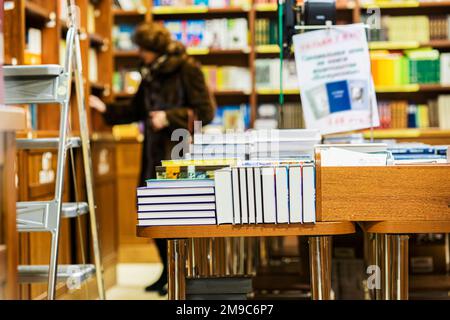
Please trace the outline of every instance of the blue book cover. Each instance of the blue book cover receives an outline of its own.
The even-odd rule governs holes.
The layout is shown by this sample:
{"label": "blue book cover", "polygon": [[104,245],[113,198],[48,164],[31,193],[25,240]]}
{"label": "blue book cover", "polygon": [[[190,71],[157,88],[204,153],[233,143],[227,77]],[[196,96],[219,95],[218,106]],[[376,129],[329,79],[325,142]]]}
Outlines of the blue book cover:
{"label": "blue book cover", "polygon": [[327,83],[326,86],[327,92],[330,110],[330,113],[335,113],[340,112],[347,111],[351,110],[351,103],[348,85],[347,81],[337,81],[339,82]]}

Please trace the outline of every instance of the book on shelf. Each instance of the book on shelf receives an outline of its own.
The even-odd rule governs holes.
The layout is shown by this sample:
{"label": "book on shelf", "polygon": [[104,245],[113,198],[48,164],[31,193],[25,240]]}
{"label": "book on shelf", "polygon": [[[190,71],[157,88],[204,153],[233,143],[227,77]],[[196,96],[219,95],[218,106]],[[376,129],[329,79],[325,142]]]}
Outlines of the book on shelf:
{"label": "book on shelf", "polygon": [[215,177],[217,222],[219,225],[226,224],[278,224],[301,223],[315,223],[315,169],[313,164],[309,162],[294,161],[290,165],[282,164],[265,167],[265,163],[246,165],[231,168],[227,168],[217,171]]}
{"label": "book on shelf", "polygon": [[244,18],[239,18],[229,19],[224,18],[220,19],[196,20],[171,20],[162,22],[166,28],[170,31],[174,39],[182,43],[189,48],[207,48],[227,50],[234,49],[247,49],[249,46],[248,20]]}
{"label": "book on shelf", "polygon": [[299,103],[285,103],[280,110],[279,105],[271,104],[263,104],[258,106],[257,113],[257,117],[255,121],[254,128],[257,129],[304,129],[306,125],[305,124],[302,107]]}
{"label": "book on shelf", "polygon": [[[202,71],[205,77],[205,80],[209,86],[211,90],[218,92],[235,91],[241,91],[248,94],[251,90],[251,76],[249,68],[245,67],[229,66],[202,66]],[[236,81],[237,78],[240,81]]]}
{"label": "book on shelf", "polygon": [[237,132],[244,131],[250,128],[251,111],[249,104],[240,104],[242,105],[219,106],[216,111],[216,114],[212,122],[208,125],[204,127],[205,132],[214,133],[214,132],[221,133],[232,130]]}
{"label": "book on shelf", "polygon": [[412,84],[439,84],[441,71],[440,64],[440,54],[438,50],[424,48],[424,49],[405,50],[404,54],[396,52],[394,53],[384,50],[374,51],[370,52],[372,73],[375,85],[380,87],[387,86],[398,86]]}
{"label": "book on shelf", "polygon": [[90,2],[88,5],[87,16],[87,32],[91,34],[97,33],[96,32],[96,9],[94,4]]}
{"label": "book on shelf", "polygon": [[24,57],[24,63],[28,65],[37,65],[42,64],[42,30],[35,28],[28,28],[26,32],[26,43]]}
{"label": "book on shelf", "polygon": [[194,187],[214,187],[214,180],[210,179],[185,179],[171,180],[173,179],[163,180],[151,179],[147,181],[147,188],[164,188],[177,187],[181,188],[181,187],[185,188]]}
{"label": "book on shelf", "polygon": [[142,79],[141,73],[136,70],[130,70],[122,69],[122,70],[114,72],[113,77],[113,93],[122,93],[131,94],[131,95],[136,93],[138,89]]}
{"label": "book on shelf", "polygon": [[134,32],[136,28],[136,24],[123,23],[121,24],[114,25],[112,33],[113,41],[114,46],[116,50],[123,51],[132,51],[137,49],[136,45],[133,43],[132,38]]}
{"label": "book on shelf", "polygon": [[138,11],[145,12],[147,9],[145,5],[145,1],[143,0],[114,0],[113,3],[114,8],[126,11]]}
{"label": "book on shelf", "polygon": [[450,129],[450,95],[440,95],[438,98],[437,104],[438,108],[439,126],[442,129]]}
{"label": "book on shelf", "polygon": [[448,53],[441,53],[440,56],[440,79],[441,85],[446,86],[450,86],[450,53],[446,52]]}
{"label": "book on shelf", "polygon": [[450,109],[446,108],[447,103],[446,103],[448,95],[439,95],[437,100],[430,100],[426,103],[422,104],[417,104],[402,100],[388,101],[380,101],[378,106],[380,117],[380,128],[386,129],[425,128],[439,128],[446,129],[450,128],[448,122]]}
{"label": "book on shelf", "polygon": [[98,74],[98,63],[97,52],[94,48],[90,48],[89,51],[89,81],[94,83],[98,82],[99,79]]}
{"label": "book on shelf", "polygon": [[252,1],[248,0],[156,0],[152,2],[154,7],[165,6],[176,6],[180,7],[193,6],[204,6],[214,8],[243,7],[241,8],[249,7]]}
{"label": "book on shelf", "polygon": [[278,23],[275,19],[261,18],[257,18],[255,21],[255,43],[257,46],[268,45],[278,45]]}
{"label": "book on shelf", "polygon": [[[369,31],[369,41],[380,41],[403,42],[410,42],[427,43],[434,40],[450,40],[449,25],[450,19],[450,15],[446,14],[431,15],[433,16],[418,15],[412,16],[408,15],[400,16],[395,16],[383,15],[381,18],[381,28],[379,29],[374,28]],[[367,14],[362,14],[362,21],[367,22],[371,15]]]}
{"label": "book on shelf", "polygon": [[[257,90],[269,90],[280,91],[280,59],[256,59],[255,64],[255,70],[256,86]],[[283,90],[298,90],[298,81],[296,67],[294,60],[285,60],[283,63]]]}

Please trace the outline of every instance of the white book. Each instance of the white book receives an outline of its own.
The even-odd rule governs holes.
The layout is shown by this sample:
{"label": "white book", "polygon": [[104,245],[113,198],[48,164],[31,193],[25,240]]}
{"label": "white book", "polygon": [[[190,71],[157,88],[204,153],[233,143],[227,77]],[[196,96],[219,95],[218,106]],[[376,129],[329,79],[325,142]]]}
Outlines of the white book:
{"label": "white book", "polygon": [[33,54],[42,54],[42,31],[39,29],[33,28],[29,28],[28,31],[28,36],[27,51]]}
{"label": "white book", "polygon": [[282,224],[289,223],[289,202],[288,179],[288,171],[286,167],[276,167],[276,194],[277,216],[277,223]]}
{"label": "white book", "polygon": [[142,205],[138,205],[138,212],[141,213],[150,212],[173,211],[185,211],[208,210],[216,210],[216,207],[215,203],[193,203],[191,204],[164,204]]}
{"label": "white book", "polygon": [[167,179],[169,180],[148,180],[147,183],[147,188],[160,188],[181,187],[214,187],[214,180],[212,179],[175,179],[171,180]]}
{"label": "white book", "polygon": [[176,219],[180,218],[184,219],[189,218],[216,218],[216,213],[212,209],[207,211],[178,211],[158,212],[154,212],[138,213],[138,220],[153,219]]}
{"label": "white book", "polygon": [[263,211],[264,215],[263,219],[265,224],[276,224],[276,201],[275,196],[276,198],[275,181],[275,171],[273,167],[262,168],[262,179],[263,191],[262,195],[263,201]]}
{"label": "white book", "polygon": [[156,197],[138,197],[138,204],[175,204],[179,204],[202,203],[206,203],[215,202],[215,195],[192,195],[188,196],[178,196]]}
{"label": "white book", "polygon": [[214,187],[193,187],[187,188],[171,187],[166,188],[137,188],[137,197],[161,196],[178,195],[176,196],[189,195],[210,195],[215,193]]}
{"label": "white book", "polygon": [[441,53],[440,56],[440,81],[442,85],[450,85],[450,53]]}
{"label": "white book", "polygon": [[255,185],[254,183],[255,195],[255,203],[256,219],[256,223],[258,224],[262,224],[264,223],[263,216],[263,206],[262,189],[262,185],[261,168],[257,167],[255,168],[254,169],[254,179]]}
{"label": "white book", "polygon": [[303,223],[303,211],[302,188],[302,166],[291,166],[289,169],[289,195],[290,217],[290,223]]}
{"label": "white book", "polygon": [[248,167],[247,170],[247,186],[248,202],[249,224],[256,224],[256,216],[255,189],[254,172],[254,168],[252,167]]}
{"label": "white book", "polygon": [[249,222],[248,198],[247,183],[247,172],[246,168],[239,168],[240,191],[241,205],[241,214],[242,224],[248,224]]}
{"label": "white book", "polygon": [[149,226],[177,226],[204,225],[215,225],[216,223],[216,219],[214,218],[198,218],[196,219],[161,219],[139,220],[138,222],[138,226],[142,227]]}
{"label": "white book", "polygon": [[234,223],[235,224],[239,225],[242,221],[241,216],[241,203],[240,198],[241,194],[240,191],[239,170],[238,168],[233,168],[232,171],[232,183],[233,201]]}
{"label": "white book", "polygon": [[313,165],[306,164],[303,168],[303,223],[316,223],[316,197],[315,192],[316,194],[315,185],[315,169]]}
{"label": "white book", "polygon": [[215,183],[216,201],[217,223],[218,225],[229,224],[233,224],[234,220],[233,213],[233,201],[232,172],[228,167],[227,169],[219,170],[215,172]]}

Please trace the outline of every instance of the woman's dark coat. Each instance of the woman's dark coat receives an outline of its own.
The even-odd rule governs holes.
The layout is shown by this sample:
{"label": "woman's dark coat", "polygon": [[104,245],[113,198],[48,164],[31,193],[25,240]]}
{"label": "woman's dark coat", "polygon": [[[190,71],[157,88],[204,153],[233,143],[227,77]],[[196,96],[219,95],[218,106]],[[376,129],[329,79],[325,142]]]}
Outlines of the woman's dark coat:
{"label": "woman's dark coat", "polygon": [[[145,129],[142,160],[142,169],[140,179],[140,186],[145,185],[145,180],[155,178],[156,174],[155,167],[161,165],[161,161],[170,159],[172,147],[179,142],[171,142],[172,131],[183,128],[191,131],[194,118],[206,125],[213,120],[215,113],[215,103],[210,94],[199,64],[185,54],[181,48],[178,52],[161,57],[150,66],[142,69],[143,80],[136,94],[130,103],[118,103],[109,105],[104,116],[107,123],[112,125],[133,123],[143,121]],[[149,112],[161,110],[166,111],[169,127],[159,132],[153,132],[149,118]]]}

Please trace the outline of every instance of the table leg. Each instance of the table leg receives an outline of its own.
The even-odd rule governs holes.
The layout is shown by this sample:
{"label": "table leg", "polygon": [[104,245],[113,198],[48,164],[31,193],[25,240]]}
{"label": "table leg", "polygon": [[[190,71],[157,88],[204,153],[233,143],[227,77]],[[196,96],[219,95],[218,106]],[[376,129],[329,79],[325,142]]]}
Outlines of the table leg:
{"label": "table leg", "polygon": [[168,240],[168,286],[169,300],[185,300],[186,266],[186,240],[180,240]]}
{"label": "table leg", "polygon": [[309,238],[310,264],[311,273],[310,271],[312,298],[314,300],[331,300],[331,260],[332,236],[318,236]]}
{"label": "table leg", "polygon": [[408,247],[409,235],[389,235],[390,240],[392,253],[391,280],[391,284],[392,286],[390,299],[395,300],[407,300],[409,295],[408,268]]}

